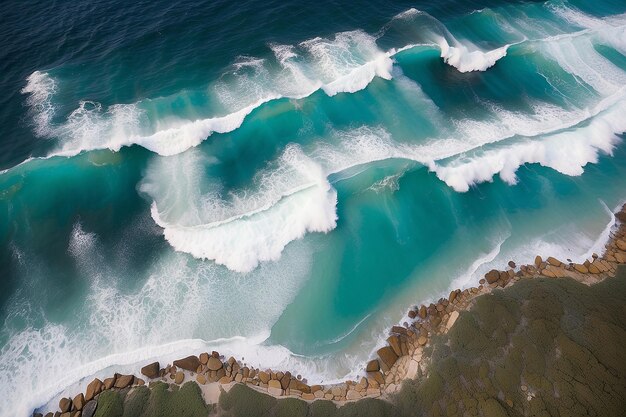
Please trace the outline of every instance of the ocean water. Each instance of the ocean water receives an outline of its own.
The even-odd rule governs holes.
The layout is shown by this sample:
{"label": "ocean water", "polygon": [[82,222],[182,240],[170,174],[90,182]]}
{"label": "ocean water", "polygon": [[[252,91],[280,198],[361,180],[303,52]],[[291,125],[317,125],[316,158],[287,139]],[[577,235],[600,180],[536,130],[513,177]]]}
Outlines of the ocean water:
{"label": "ocean water", "polygon": [[197,0],[134,2],[69,1],[0,3],[0,407],[0,416],[26,416],[34,410],[54,408],[60,396],[80,390],[95,376],[137,369],[152,358],[164,362],[191,353],[214,349],[241,357],[250,365],[294,370],[316,383],[358,376],[364,363],[384,341],[386,328],[404,320],[408,307],[447,295],[450,289],[471,286],[491,267],[502,267],[510,260],[530,263],[538,253],[579,261],[601,250],[615,219],[610,212],[626,199],[626,4],[617,0],[524,2],[443,0],[372,5],[368,2],[210,2]]}

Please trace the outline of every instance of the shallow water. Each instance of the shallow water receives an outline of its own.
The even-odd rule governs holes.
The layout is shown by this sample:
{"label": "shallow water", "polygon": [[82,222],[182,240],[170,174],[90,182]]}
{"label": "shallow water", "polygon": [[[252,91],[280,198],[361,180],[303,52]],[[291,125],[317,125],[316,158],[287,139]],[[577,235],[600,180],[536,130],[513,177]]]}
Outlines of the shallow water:
{"label": "shallow water", "polygon": [[[486,270],[509,261],[530,262],[537,253],[578,260],[600,250],[614,220],[610,212],[625,199],[626,147],[621,136],[626,129],[626,9],[621,2],[440,2],[435,6],[397,3],[376,8],[320,3],[242,4],[187,2],[117,4],[3,5],[0,125],[0,261],[0,314],[3,320],[0,343],[0,415],[26,414],[85,378],[154,358],[169,360],[183,353],[214,349],[244,357],[250,364],[293,369],[315,381],[331,381],[355,374],[380,342],[386,327],[401,321],[408,307],[475,282]],[[18,388],[9,386],[7,378],[24,380]]]}

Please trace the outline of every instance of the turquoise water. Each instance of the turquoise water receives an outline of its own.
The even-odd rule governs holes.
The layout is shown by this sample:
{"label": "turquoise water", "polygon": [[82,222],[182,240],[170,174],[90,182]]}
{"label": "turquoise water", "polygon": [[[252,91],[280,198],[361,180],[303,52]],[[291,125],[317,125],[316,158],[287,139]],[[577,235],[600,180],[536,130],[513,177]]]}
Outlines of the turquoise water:
{"label": "turquoise water", "polygon": [[[0,415],[25,415],[66,393],[82,389],[86,379],[119,370],[136,371],[138,363],[215,349],[258,366],[291,369],[315,382],[354,377],[384,338],[386,328],[403,320],[408,307],[439,298],[451,289],[472,285],[488,270],[510,261],[531,262],[537,254],[581,260],[600,250],[614,220],[611,213],[626,197],[626,7],[620,2],[440,2],[435,6],[409,2],[374,8],[363,5],[271,3],[241,5],[197,2],[127,4],[78,2],[49,5],[3,6],[0,126],[0,317]],[[24,382],[15,387],[7,382],[16,378]]]}

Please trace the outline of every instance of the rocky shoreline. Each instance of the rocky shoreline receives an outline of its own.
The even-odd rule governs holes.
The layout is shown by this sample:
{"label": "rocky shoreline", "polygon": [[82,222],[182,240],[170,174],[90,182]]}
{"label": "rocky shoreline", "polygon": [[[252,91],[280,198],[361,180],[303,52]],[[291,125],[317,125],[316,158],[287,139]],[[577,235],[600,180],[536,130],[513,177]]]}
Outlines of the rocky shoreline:
{"label": "rocky shoreline", "polygon": [[[592,258],[579,265],[568,260],[564,262],[552,257],[536,257],[534,264],[518,266],[511,260],[505,270],[490,270],[476,287],[452,291],[447,298],[441,298],[437,302],[412,308],[408,314],[410,321],[391,328],[386,345],[377,350],[377,357],[368,362],[359,381],[348,380],[338,384],[326,385],[309,385],[304,377],[287,371],[263,370],[252,367],[232,357],[226,359],[217,352],[205,352],[177,360],[163,367],[157,362],[145,365],[140,371],[142,376],[116,374],[102,381],[96,378],[88,384],[85,390],[72,398],[62,398],[59,403],[59,410],[46,412],[45,417],[91,417],[96,414],[99,396],[106,391],[127,390],[147,384],[167,383],[170,389],[176,390],[185,382],[196,381],[207,403],[217,402],[222,389],[227,390],[237,384],[244,384],[253,389],[278,398],[291,397],[310,402],[318,400],[330,400],[340,405],[365,398],[385,398],[397,392],[405,379],[419,379],[427,376],[430,360],[429,345],[432,337],[445,334],[451,329],[461,312],[470,308],[478,296],[487,294],[499,288],[506,288],[518,281],[540,277],[557,278],[569,277],[588,286],[615,275],[617,267],[626,262],[626,205],[616,214],[617,222],[602,255],[593,254]],[[34,412],[34,417],[43,417],[44,413]]]}

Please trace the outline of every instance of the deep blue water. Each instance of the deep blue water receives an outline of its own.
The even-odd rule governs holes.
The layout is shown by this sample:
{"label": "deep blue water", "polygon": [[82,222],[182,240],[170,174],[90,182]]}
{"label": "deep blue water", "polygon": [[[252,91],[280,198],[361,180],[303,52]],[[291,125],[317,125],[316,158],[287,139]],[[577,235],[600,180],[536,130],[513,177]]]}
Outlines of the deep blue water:
{"label": "deep blue water", "polygon": [[[622,1],[482,2],[285,2],[120,1],[2,2],[0,6],[0,309],[0,416],[26,414],[68,391],[82,389],[86,379],[155,358],[165,361],[189,352],[215,349],[243,356],[254,365],[288,368],[321,382],[355,375],[382,339],[386,327],[402,321],[408,306],[438,298],[452,288],[471,285],[487,270],[510,260],[529,262],[538,254],[581,260],[601,249],[613,220],[610,212],[626,197],[626,6]],[[7,382],[11,377],[25,381],[17,387]]]}

